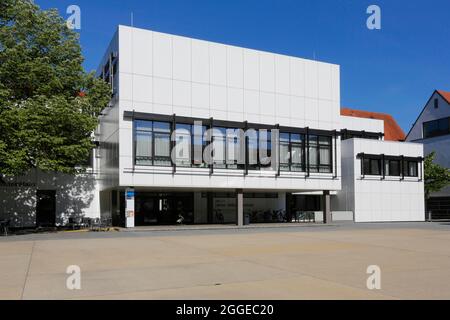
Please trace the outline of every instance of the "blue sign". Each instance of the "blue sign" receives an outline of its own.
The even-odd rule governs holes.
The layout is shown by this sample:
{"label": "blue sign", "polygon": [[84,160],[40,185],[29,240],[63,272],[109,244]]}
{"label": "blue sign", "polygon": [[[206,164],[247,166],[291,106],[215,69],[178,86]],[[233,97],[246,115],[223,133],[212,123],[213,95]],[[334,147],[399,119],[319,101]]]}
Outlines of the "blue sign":
{"label": "blue sign", "polygon": [[126,196],[127,200],[131,200],[134,199],[135,195],[135,191],[133,190],[127,190],[126,192]]}

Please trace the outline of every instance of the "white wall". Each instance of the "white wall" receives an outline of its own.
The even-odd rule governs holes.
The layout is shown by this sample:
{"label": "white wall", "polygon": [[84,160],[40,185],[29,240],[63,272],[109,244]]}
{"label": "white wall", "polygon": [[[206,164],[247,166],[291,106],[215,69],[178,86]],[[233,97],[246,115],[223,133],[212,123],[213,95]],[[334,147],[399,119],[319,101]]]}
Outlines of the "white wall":
{"label": "white wall", "polygon": [[61,174],[44,173],[40,171],[33,170],[29,174],[19,177],[9,179],[5,178],[6,184],[0,186],[0,219],[12,219],[12,226],[23,227],[33,227],[36,223],[36,190],[56,190],[56,225],[63,225],[68,222],[69,217],[81,217],[96,218],[100,217],[100,210],[99,187],[95,174],[88,173],[81,175],[73,176]]}
{"label": "white wall", "polygon": [[356,157],[355,158],[354,144],[353,139],[349,139],[341,142],[341,158],[342,156],[341,169],[342,189],[338,191],[336,196],[331,196],[331,205],[332,211],[350,211],[354,212],[355,208],[355,178],[354,174]]}
{"label": "white wall", "polygon": [[[330,64],[193,39],[128,27],[119,26],[119,71],[120,75],[119,100],[120,111],[119,118],[120,186],[186,187],[205,188],[241,188],[291,190],[336,190],[341,188],[340,179],[332,179],[332,175],[313,174],[310,179],[304,179],[304,174],[283,173],[281,178],[275,179],[276,172],[253,172],[244,179],[242,171],[234,172],[228,170],[218,171],[210,178],[208,170],[179,169],[174,176],[171,169],[138,167],[133,169],[132,144],[132,122],[123,118],[123,113],[127,111],[196,117],[207,119],[211,117],[220,120],[245,121],[268,124],[331,130],[340,127],[340,89],[339,66]],[[338,145],[338,168],[340,165],[340,149]]]}
{"label": "white wall", "polygon": [[357,131],[361,131],[381,133],[385,132],[384,124],[383,120],[363,118],[358,117],[346,116],[340,116],[341,122],[340,129],[344,129]]}
{"label": "white wall", "polygon": [[[400,177],[388,177],[384,180],[377,176],[376,177],[368,176],[362,177],[361,168],[361,160],[357,158],[357,154],[361,153],[372,154],[381,154],[397,156],[403,155],[407,157],[418,157],[423,156],[423,148],[422,144],[412,143],[370,140],[364,139],[351,139],[343,142],[343,152],[345,152],[344,158],[348,158],[348,161],[344,160],[344,163],[351,163],[349,153],[354,160],[354,165],[350,165],[343,170],[346,177],[353,175],[354,187],[354,201],[352,198],[352,191],[344,192],[338,192],[339,203],[347,205],[340,210],[348,210],[354,212],[356,222],[412,221],[424,221],[425,217],[424,211],[424,182],[420,180],[421,169],[419,168],[419,178],[406,177],[402,182]],[[352,186],[347,182],[348,178],[343,178],[345,185]],[[348,171],[353,169],[353,173]]]}

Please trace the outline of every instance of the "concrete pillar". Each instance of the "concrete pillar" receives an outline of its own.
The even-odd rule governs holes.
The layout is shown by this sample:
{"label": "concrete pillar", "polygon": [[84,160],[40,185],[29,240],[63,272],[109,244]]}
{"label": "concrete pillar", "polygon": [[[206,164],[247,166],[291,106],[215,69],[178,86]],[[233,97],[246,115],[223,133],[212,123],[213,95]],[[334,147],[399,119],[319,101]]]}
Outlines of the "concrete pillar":
{"label": "concrete pillar", "polygon": [[236,197],[237,217],[237,225],[239,226],[243,226],[244,224],[244,203],[243,190],[241,189],[237,189],[236,192]]}
{"label": "concrete pillar", "polygon": [[331,211],[331,200],[330,191],[324,191],[323,194],[323,221],[326,225],[327,224],[332,222]]}

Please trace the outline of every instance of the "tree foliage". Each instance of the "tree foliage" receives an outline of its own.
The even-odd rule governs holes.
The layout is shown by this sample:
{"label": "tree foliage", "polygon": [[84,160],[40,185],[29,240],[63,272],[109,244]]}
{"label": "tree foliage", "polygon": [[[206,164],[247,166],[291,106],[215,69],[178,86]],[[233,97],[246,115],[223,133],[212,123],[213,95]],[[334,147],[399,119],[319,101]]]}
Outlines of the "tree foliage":
{"label": "tree foliage", "polygon": [[92,134],[98,123],[98,115],[108,103],[110,98],[110,88],[103,80],[95,78],[92,73],[86,73],[82,66],[83,60],[78,34],[68,28],[66,23],[56,10],[42,10],[30,0],[2,0],[0,4],[0,176],[23,174],[33,168],[50,171],[76,174],[94,146]]}
{"label": "tree foliage", "polygon": [[450,184],[450,169],[446,168],[434,163],[435,155],[435,151],[427,156],[424,161],[424,166],[425,188],[425,193],[427,200],[431,194],[431,193],[438,192]]}

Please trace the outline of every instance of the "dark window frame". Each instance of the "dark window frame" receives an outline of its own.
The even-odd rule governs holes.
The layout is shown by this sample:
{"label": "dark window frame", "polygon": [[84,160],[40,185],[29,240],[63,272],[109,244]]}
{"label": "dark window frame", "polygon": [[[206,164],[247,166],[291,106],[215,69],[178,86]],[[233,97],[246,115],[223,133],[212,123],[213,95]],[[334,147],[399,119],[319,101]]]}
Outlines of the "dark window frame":
{"label": "dark window frame", "polygon": [[[308,155],[310,158],[311,152],[315,150],[316,154],[317,164],[313,166],[310,162],[311,157],[308,162],[309,171],[315,173],[326,173],[328,174],[333,172],[333,156],[332,151],[333,153],[332,136],[313,135],[309,135],[309,139],[308,148],[309,146]],[[328,149],[329,151],[328,163],[325,165],[325,160],[321,159],[321,150]],[[327,143],[323,143],[323,138],[325,138],[329,141]]]}
{"label": "dark window frame", "polygon": [[450,117],[444,117],[446,118],[441,118],[425,122],[424,121],[422,125],[423,137],[425,139],[430,138],[447,135],[450,134]]}
{"label": "dark window frame", "polygon": [[[282,163],[280,158],[280,167],[281,171],[286,172],[306,172],[305,153],[306,146],[305,143],[305,135],[296,133],[286,132],[280,132],[280,147],[282,143],[288,147],[288,158],[287,162],[283,162],[284,168],[281,167]],[[300,154],[301,159],[299,163],[293,161],[293,148],[299,148],[301,155]],[[288,140],[284,139],[283,143],[281,140],[281,135],[288,135]],[[293,170],[293,168],[297,168],[300,170]],[[299,138],[293,138],[297,136]]]}
{"label": "dark window frame", "polygon": [[[137,147],[137,137],[138,133],[143,132],[149,133],[151,141],[151,147],[150,156],[139,156],[136,151],[134,162],[135,165],[140,166],[168,167],[170,167],[172,163],[171,160],[171,135],[172,133],[171,128],[171,124],[168,122],[157,121],[141,120],[135,120],[137,121],[146,123],[151,124],[151,131],[145,130],[139,130],[137,126],[135,126],[134,135],[134,140]],[[168,138],[167,140],[169,147],[169,156],[155,156],[155,148],[156,146],[155,141],[157,137],[163,137]],[[155,130],[155,123],[163,124],[168,126],[168,131],[157,128]],[[146,161],[151,161],[151,164],[147,164],[139,163],[139,160]],[[168,161],[165,163],[156,163],[159,161]]]}
{"label": "dark window frame", "polygon": [[[389,155],[381,155],[367,154],[361,153],[356,156],[362,161],[361,166],[361,172],[362,176],[388,176],[395,177],[402,176],[402,180],[404,177],[408,177],[419,178],[419,168],[422,176],[421,166],[425,158],[419,157],[391,156]],[[400,164],[400,169],[398,175],[394,175],[386,170],[386,165],[390,165],[391,162],[396,162]],[[380,168],[379,172],[374,172],[372,165],[368,166],[367,164],[373,161],[379,162]],[[410,169],[410,165],[414,166],[413,172],[411,175]]]}
{"label": "dark window frame", "polygon": [[[364,176],[381,176],[382,174],[382,160],[381,158],[369,157],[364,157],[363,162],[364,160],[363,168],[364,172],[363,173]],[[378,170],[376,171],[373,169],[375,168],[374,164],[377,163]]]}
{"label": "dark window frame", "polygon": [[[140,116],[136,113],[129,114],[125,111],[125,118],[131,115],[134,122],[140,121],[142,122],[151,123],[151,143],[152,145],[151,156],[144,160],[151,161],[151,164],[139,163],[140,157],[136,152],[137,136],[139,132],[135,123],[133,124],[134,128],[134,165],[141,166],[183,167],[208,168],[204,162],[200,165],[194,163],[194,138],[196,142],[199,138],[193,134],[192,121],[197,119],[182,117],[172,116],[172,123],[168,121],[169,116],[159,115],[144,114]],[[305,135],[305,130],[301,128],[294,128],[290,132],[287,127],[279,127],[280,133],[280,137],[283,132],[289,134],[289,145],[288,143],[289,157],[288,164],[289,170],[281,170],[284,172],[306,172],[309,168],[312,172],[329,174],[333,173],[333,153],[334,149],[333,140],[334,131],[318,130],[307,130]],[[176,144],[172,142],[173,129],[179,125],[184,125],[189,126],[191,139],[190,166],[177,163],[173,164],[170,156]],[[247,142],[246,147],[246,165],[227,164],[228,134],[225,138],[225,169],[243,169],[257,171],[264,167],[259,158],[259,149],[260,145],[259,136],[261,129],[268,130],[267,143],[269,152],[267,154],[270,158],[272,151],[271,130],[279,128],[276,126],[272,126],[259,124],[256,129],[257,135],[256,145],[257,159],[257,164],[253,165],[249,165],[248,160],[248,155],[249,147]],[[162,159],[168,162],[164,164],[155,163],[155,133],[161,134],[161,132],[154,130],[154,123],[164,123],[169,127],[168,132],[162,132],[169,137],[170,151],[169,156]],[[219,121],[214,121],[212,128],[220,128],[233,130],[246,128],[248,124],[242,122],[242,126],[230,121]],[[301,163],[297,164],[293,163],[292,158],[293,148],[299,148],[301,155]],[[312,168],[307,157],[313,149],[317,152],[317,164]],[[202,135],[202,151],[203,153],[207,142],[214,142],[214,138],[210,141],[204,137],[204,133],[208,126],[203,126]],[[325,160],[321,158],[320,151],[326,148],[328,150],[329,158]],[[295,141],[294,136],[301,138]],[[231,125],[223,128],[223,124]],[[298,170],[292,170],[295,166]],[[309,141],[305,140],[309,137]],[[217,163],[213,166],[217,167]],[[310,150],[307,149],[309,145]]]}

